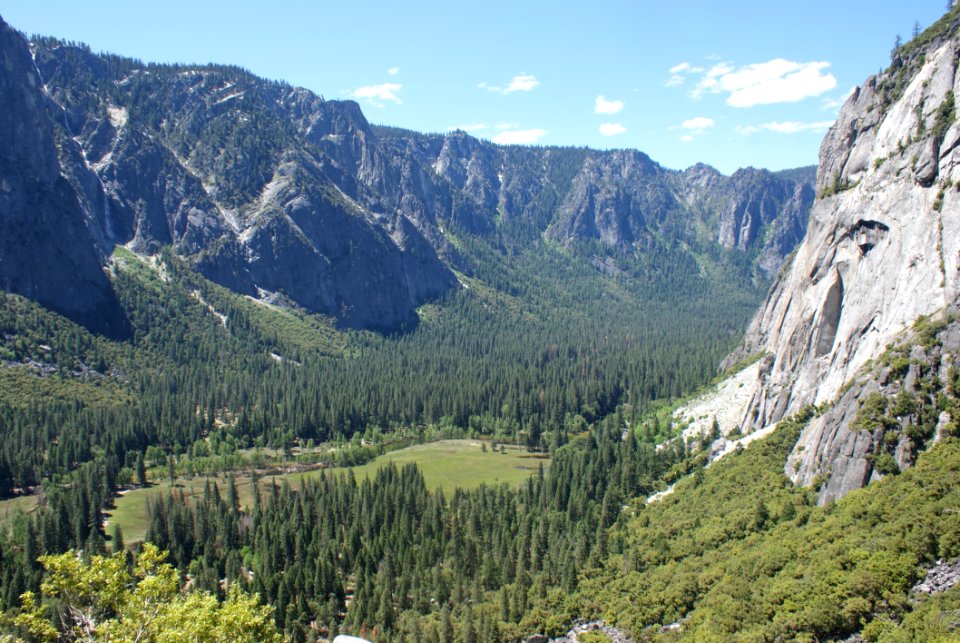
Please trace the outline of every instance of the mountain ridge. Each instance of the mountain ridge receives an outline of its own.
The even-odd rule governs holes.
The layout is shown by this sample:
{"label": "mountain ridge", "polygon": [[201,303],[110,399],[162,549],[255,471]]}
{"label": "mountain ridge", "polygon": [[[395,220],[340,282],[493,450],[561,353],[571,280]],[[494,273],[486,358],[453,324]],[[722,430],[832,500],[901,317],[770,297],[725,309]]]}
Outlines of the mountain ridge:
{"label": "mountain ridge", "polygon": [[[434,136],[371,125],[354,101],[328,101],[304,89],[261,79],[236,67],[144,64],[49,38],[33,38],[29,65],[36,68],[58,149],[59,164],[76,195],[103,264],[116,243],[145,255],[169,245],[205,276],[240,293],[335,317],[342,326],[391,330],[416,325],[415,308],[459,286],[454,271],[471,274],[479,267],[457,249],[457,235],[466,234],[498,247],[529,251],[541,240],[556,241],[573,250],[596,243],[594,251],[602,255],[641,254],[681,239],[702,257],[731,249],[750,266],[738,268],[761,284],[770,279],[799,238],[812,197],[812,173],[808,168],[790,175],[750,169],[726,177],[717,173],[707,187],[695,185],[687,171],[666,170],[640,151],[500,146],[457,132]],[[5,39],[21,38],[5,28]]]}

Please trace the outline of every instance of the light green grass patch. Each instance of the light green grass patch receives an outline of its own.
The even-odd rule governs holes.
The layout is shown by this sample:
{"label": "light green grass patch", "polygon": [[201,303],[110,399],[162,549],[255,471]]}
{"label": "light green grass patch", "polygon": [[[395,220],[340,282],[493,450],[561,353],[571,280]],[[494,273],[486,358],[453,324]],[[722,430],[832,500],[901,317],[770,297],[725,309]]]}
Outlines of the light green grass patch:
{"label": "light green grass patch", "polygon": [[[368,464],[352,468],[357,480],[372,475],[389,461],[401,466],[408,463],[415,463],[423,473],[428,489],[441,489],[449,496],[456,488],[473,489],[484,483],[491,485],[507,484],[515,487],[537,472],[542,464],[545,470],[550,461],[546,454],[530,453],[520,447],[506,446],[505,453],[493,449],[488,441],[463,439],[443,441],[413,446],[384,454]],[[226,475],[211,476],[177,477],[172,485],[168,479],[146,487],[123,491],[115,500],[114,508],[106,512],[108,525],[105,533],[110,534],[115,524],[120,526],[126,543],[132,544],[143,539],[149,526],[149,503],[155,503],[166,497],[172,490],[193,499],[202,497],[207,480],[218,485],[221,496],[226,499],[228,482]],[[266,492],[273,483],[280,485],[285,481],[295,488],[305,479],[314,478],[325,473],[342,473],[347,469],[327,468],[313,471],[260,477],[261,492]],[[250,475],[243,471],[237,471],[235,477],[239,502],[242,508],[249,509],[252,503],[252,487]]]}
{"label": "light green grass patch", "polygon": [[[357,479],[369,477],[388,462],[393,462],[399,466],[409,463],[415,463],[423,473],[428,489],[441,489],[449,496],[457,487],[468,489],[477,488],[482,482],[491,485],[507,484],[515,487],[537,472],[542,463],[545,469],[549,464],[549,459],[545,454],[531,453],[521,448],[506,445],[506,453],[492,450],[489,442],[465,439],[461,440],[449,440],[413,446],[400,450],[387,453],[364,465],[352,468]],[[487,450],[482,451],[485,443]]]}
{"label": "light green grass patch", "polygon": [[32,494],[0,500],[0,529],[5,529],[9,527],[13,518],[21,513],[28,514],[32,513],[36,508],[40,495]]}
{"label": "light green grass patch", "polygon": [[[128,545],[143,540],[150,523],[149,504],[164,500],[171,492],[184,494],[189,499],[202,498],[207,480],[218,486],[222,498],[227,498],[228,478],[224,475],[217,476],[195,476],[191,478],[177,477],[172,484],[168,479],[149,486],[122,491],[114,500],[114,507],[105,512],[107,522],[106,533],[111,535],[113,525],[120,525],[125,541]],[[252,500],[252,489],[251,478],[244,472],[236,472],[235,478],[239,501],[241,508],[249,508]],[[271,480],[269,478],[261,480],[261,488]]]}

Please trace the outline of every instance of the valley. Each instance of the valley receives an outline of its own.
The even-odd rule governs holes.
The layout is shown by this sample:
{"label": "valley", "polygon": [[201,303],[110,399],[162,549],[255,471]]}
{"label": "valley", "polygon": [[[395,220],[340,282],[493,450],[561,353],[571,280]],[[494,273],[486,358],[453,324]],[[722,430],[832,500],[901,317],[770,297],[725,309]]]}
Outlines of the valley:
{"label": "valley", "polygon": [[[374,641],[542,641],[600,622],[637,641],[947,641],[960,636],[960,587],[951,581],[960,559],[960,126],[954,102],[960,87],[960,7],[951,6],[936,23],[893,48],[890,65],[851,91],[822,144],[819,165],[775,172],[748,167],[726,175],[705,164],[670,170],[638,150],[518,145],[475,138],[459,127],[433,135],[370,123],[357,101],[334,100],[227,65],[145,63],[52,37],[23,35],[0,19],[0,545],[0,640],[248,640],[333,641],[342,634]],[[930,569],[945,570],[942,583],[921,585]]]}

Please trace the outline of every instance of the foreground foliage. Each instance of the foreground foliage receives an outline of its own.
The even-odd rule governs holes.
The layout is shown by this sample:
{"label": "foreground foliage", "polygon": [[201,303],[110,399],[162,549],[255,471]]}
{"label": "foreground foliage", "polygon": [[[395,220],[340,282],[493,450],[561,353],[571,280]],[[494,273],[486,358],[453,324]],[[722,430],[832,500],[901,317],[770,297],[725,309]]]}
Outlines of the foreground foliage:
{"label": "foreground foliage", "polygon": [[151,641],[159,643],[181,641],[282,641],[271,619],[272,608],[259,605],[258,600],[231,586],[224,602],[207,592],[181,592],[179,575],[174,567],[164,561],[165,555],[151,544],[145,544],[131,569],[125,552],[107,556],[96,555],[85,559],[75,551],[39,558],[47,573],[41,586],[42,598],[29,591],[22,596],[23,607],[13,620],[14,624],[28,640],[45,641],[64,640]]}

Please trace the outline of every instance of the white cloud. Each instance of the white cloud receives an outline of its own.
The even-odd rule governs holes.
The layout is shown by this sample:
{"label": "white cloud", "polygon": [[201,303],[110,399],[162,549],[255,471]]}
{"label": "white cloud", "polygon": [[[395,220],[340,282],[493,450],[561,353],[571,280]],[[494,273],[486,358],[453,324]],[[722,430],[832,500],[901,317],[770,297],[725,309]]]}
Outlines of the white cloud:
{"label": "white cloud", "polygon": [[495,136],[491,139],[493,143],[504,145],[514,145],[533,144],[538,142],[547,132],[542,129],[531,129],[527,130],[511,130],[503,131]]}
{"label": "white cloud", "polygon": [[665,82],[665,86],[670,87],[674,87],[682,85],[685,83],[687,75],[698,74],[704,72],[704,68],[692,65],[688,62],[682,62],[670,68],[668,71],[670,75],[669,79]]}
{"label": "white cloud", "polygon": [[501,122],[494,125],[494,129],[501,130],[515,129],[515,128],[519,127],[519,123],[509,122]]}
{"label": "white cloud", "polygon": [[[681,135],[680,140],[684,142],[691,142],[698,136],[703,134],[715,125],[715,121],[709,117],[699,116],[683,121],[678,128],[684,130],[685,133]],[[678,129],[675,127],[672,129]]]}
{"label": "white cloud", "polygon": [[716,122],[712,119],[707,117],[694,117],[696,118],[689,119],[681,123],[681,128],[686,130],[703,131],[713,126]]}
{"label": "white cloud", "polygon": [[718,92],[720,83],[718,79],[734,71],[734,68],[728,63],[722,62],[713,65],[700,79],[697,84],[688,94],[692,98],[696,100],[700,99],[705,92]]}
{"label": "white cloud", "polygon": [[599,133],[606,137],[616,136],[626,132],[626,128],[619,122],[608,122],[606,123],[602,123],[599,127]]}
{"label": "white cloud", "polygon": [[794,102],[820,95],[835,88],[837,83],[836,79],[832,74],[823,72],[831,63],[819,61],[800,63],[780,58],[735,68],[729,63],[721,62],[708,69],[689,94],[692,99],[700,99],[704,93],[728,93],[726,103],[734,107],[749,107],[760,105]]}
{"label": "white cloud", "polygon": [[400,68],[398,67],[392,67],[387,70],[388,74],[392,76],[398,75],[400,72]]}
{"label": "white cloud", "polygon": [[688,62],[683,62],[672,67],[667,71],[671,74],[680,74],[684,73],[689,74],[698,74],[704,72],[704,68],[699,66],[692,65]]}
{"label": "white cloud", "polygon": [[771,122],[758,125],[740,126],[735,128],[741,135],[750,135],[765,131],[786,134],[793,134],[805,132],[823,132],[833,125],[834,121],[828,121],[810,122],[806,123],[797,121],[784,121],[780,122]]}
{"label": "white cloud", "polygon": [[508,87],[504,91],[504,93],[509,93],[519,91],[530,91],[540,84],[534,75],[522,74],[514,77]]}
{"label": "white cloud", "polygon": [[624,102],[620,100],[607,100],[603,95],[598,95],[595,100],[595,104],[594,113],[598,114],[613,115],[619,113],[624,107]]}
{"label": "white cloud", "polygon": [[400,105],[402,101],[397,94],[402,90],[402,84],[396,83],[384,83],[379,85],[364,86],[356,89],[350,92],[350,96],[356,99],[364,99],[370,104],[376,107],[384,107],[384,101],[390,101]]}
{"label": "white cloud", "polygon": [[514,76],[506,87],[496,86],[492,86],[485,82],[478,83],[478,87],[494,93],[507,94],[520,91],[527,92],[532,90],[541,84],[534,75],[522,73]]}
{"label": "white cloud", "polygon": [[825,121],[804,123],[795,121],[777,122],[766,123],[765,127],[774,132],[790,134],[810,131],[817,132],[823,132],[833,125],[834,121]]}

